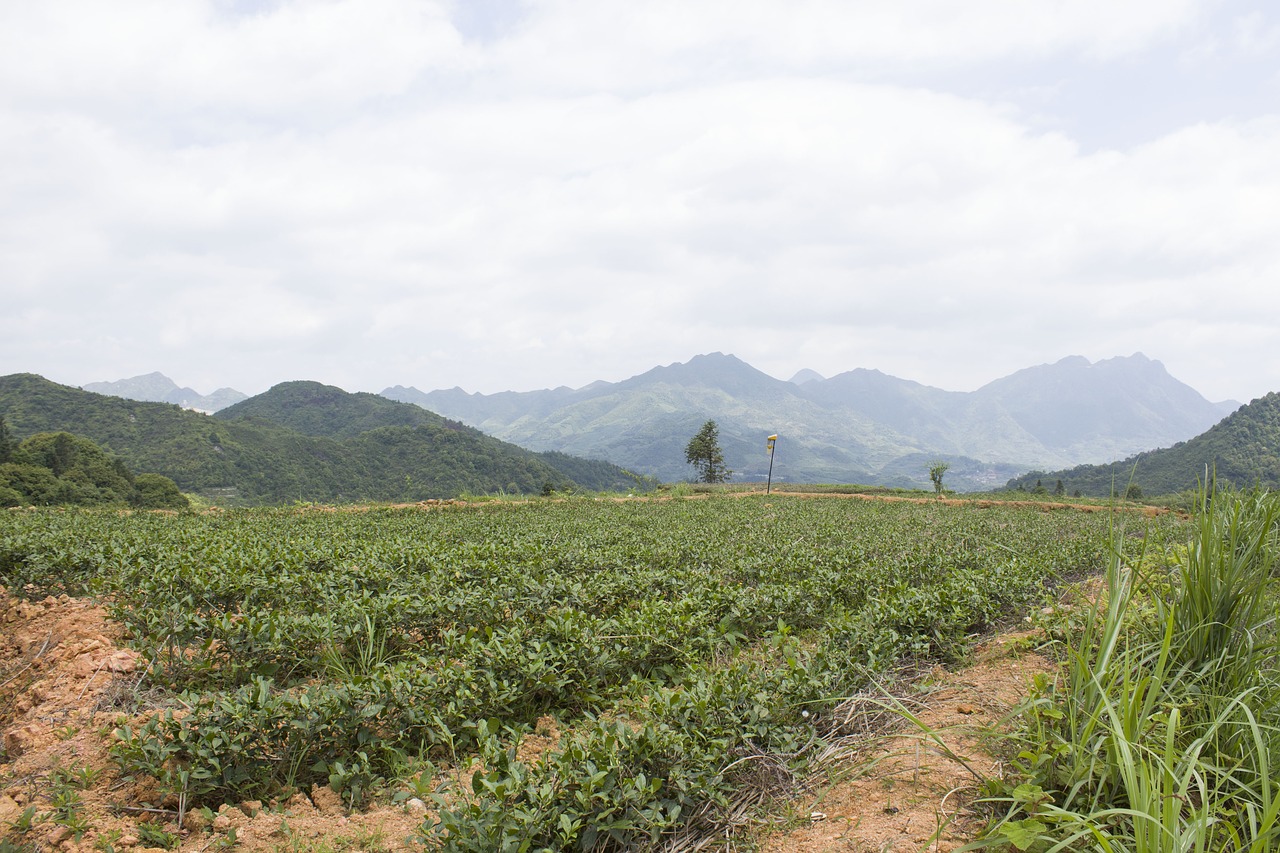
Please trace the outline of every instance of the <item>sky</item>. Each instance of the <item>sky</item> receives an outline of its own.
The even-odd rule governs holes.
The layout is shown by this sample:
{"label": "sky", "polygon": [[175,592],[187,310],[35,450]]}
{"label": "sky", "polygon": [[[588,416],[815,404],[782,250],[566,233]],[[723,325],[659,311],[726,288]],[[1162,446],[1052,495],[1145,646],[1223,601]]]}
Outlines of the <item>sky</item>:
{"label": "sky", "polygon": [[1247,401],[1280,388],[1280,4],[1231,0],[645,0],[49,0],[0,3],[0,373],[33,372],[72,386],[159,371],[205,394],[225,385],[252,394],[301,378],[374,393],[394,384],[491,392],[615,381],[705,352],[727,352],[782,380],[807,367],[827,376],[862,367],[958,392],[1071,354],[1097,360],[1141,352],[1210,399]]}

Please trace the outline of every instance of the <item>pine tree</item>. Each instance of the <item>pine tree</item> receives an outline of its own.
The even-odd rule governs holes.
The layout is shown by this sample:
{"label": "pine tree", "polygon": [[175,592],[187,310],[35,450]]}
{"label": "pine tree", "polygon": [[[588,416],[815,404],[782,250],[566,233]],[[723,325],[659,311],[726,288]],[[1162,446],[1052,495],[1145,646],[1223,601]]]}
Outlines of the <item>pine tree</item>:
{"label": "pine tree", "polygon": [[690,440],[685,449],[686,461],[697,469],[699,481],[710,483],[726,482],[732,472],[725,467],[723,456],[718,440],[718,426],[714,420],[708,420],[697,434]]}

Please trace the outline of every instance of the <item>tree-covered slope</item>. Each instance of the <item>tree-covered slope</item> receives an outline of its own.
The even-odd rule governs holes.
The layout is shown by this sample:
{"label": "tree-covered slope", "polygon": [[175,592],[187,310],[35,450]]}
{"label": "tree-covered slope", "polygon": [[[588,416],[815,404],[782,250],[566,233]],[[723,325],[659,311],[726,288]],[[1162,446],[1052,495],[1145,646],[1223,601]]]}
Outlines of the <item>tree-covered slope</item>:
{"label": "tree-covered slope", "polygon": [[1033,489],[1038,481],[1049,489],[1061,479],[1067,493],[1102,496],[1125,491],[1131,482],[1147,495],[1177,493],[1193,488],[1208,475],[1243,488],[1257,484],[1272,489],[1280,488],[1280,393],[1273,392],[1244,406],[1199,436],[1167,448],[1141,453],[1111,464],[1081,466],[1054,472],[1034,471],[1009,481],[1009,488]]}
{"label": "tree-covered slope", "polygon": [[171,479],[155,474],[134,475],[121,459],[111,456],[89,439],[64,432],[39,432],[20,442],[14,441],[4,418],[0,415],[0,507],[23,506],[112,506],[148,509],[182,509],[190,505]]}
{"label": "tree-covered slope", "polygon": [[469,429],[456,422],[450,424],[433,412],[368,393],[351,393],[339,388],[311,381],[293,381],[279,384],[264,393],[247,399],[217,412],[213,417],[226,421],[240,421],[258,418],[307,435],[332,438],[344,438],[386,427],[419,427]]}
{"label": "tree-covered slope", "polygon": [[[29,373],[0,377],[0,410],[16,437],[60,429],[88,437],[122,459],[133,469],[159,473],[171,478],[185,491],[246,503],[276,503],[297,500],[415,500],[453,497],[463,492],[488,493],[499,491],[538,492],[546,487],[627,488],[636,482],[611,465],[590,482],[575,480],[536,454],[459,425],[453,428],[441,418],[406,405],[407,413],[377,415],[382,400],[370,407],[367,400],[339,391],[337,399],[355,398],[355,411],[364,405],[365,414],[347,413],[336,427],[326,427],[303,407],[291,414],[295,419],[329,435],[309,435],[266,419],[265,413],[289,409],[280,401],[264,400],[257,416],[215,418],[167,404],[139,402],[100,395],[60,385]],[[356,423],[362,419],[374,428],[354,433]],[[284,400],[297,389],[285,388]]]}
{"label": "tree-covered slope", "polygon": [[[505,470],[509,478],[496,483],[494,489],[525,492],[575,485],[592,490],[626,490],[650,485],[614,464],[555,452],[535,452],[501,440],[417,406],[366,393],[354,393],[312,381],[295,381],[278,384],[268,391],[217,413],[217,420],[267,422],[312,436],[338,439],[375,469],[391,460],[396,466],[414,466],[434,484],[461,483],[467,471]],[[459,490],[476,490],[462,485]]]}

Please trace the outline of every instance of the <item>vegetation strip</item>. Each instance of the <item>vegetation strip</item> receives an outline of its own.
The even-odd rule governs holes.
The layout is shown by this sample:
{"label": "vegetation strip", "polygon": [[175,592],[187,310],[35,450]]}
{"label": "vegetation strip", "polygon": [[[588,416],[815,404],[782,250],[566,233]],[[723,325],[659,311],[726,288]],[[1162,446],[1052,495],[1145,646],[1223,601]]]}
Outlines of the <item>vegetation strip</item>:
{"label": "vegetation strip", "polygon": [[1280,496],[1257,493],[1202,495],[1189,542],[1173,551],[1134,545],[1122,532],[1114,538],[1102,592],[1078,612],[1084,615],[1059,626],[1065,673],[1058,681],[1042,680],[1022,716],[1023,726],[1011,778],[992,783],[992,800],[1003,810],[989,841],[1023,850],[1272,851],[1280,848],[1280,679],[1277,672],[1277,544]]}

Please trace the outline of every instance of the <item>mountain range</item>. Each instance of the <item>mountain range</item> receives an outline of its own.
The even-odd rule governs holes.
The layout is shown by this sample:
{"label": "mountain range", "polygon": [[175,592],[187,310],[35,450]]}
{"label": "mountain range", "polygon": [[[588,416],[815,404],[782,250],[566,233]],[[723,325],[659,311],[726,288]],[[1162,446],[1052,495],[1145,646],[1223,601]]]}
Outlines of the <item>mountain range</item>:
{"label": "mountain range", "polygon": [[[427,392],[395,385],[378,395],[354,394],[316,383],[284,383],[253,399],[227,388],[204,397],[158,373],[84,387],[134,399],[158,399],[251,422],[266,420],[316,439],[350,441],[371,425],[409,427],[423,409],[523,448],[575,457],[605,460],[633,472],[669,481],[688,479],[693,472],[682,456],[684,445],[707,419],[717,420],[727,463],[738,480],[762,479],[768,462],[762,437],[780,434],[774,477],[797,482],[849,482],[927,488],[930,462],[948,461],[947,487],[962,490],[997,489],[1023,475],[1110,462],[1195,438],[1240,406],[1234,401],[1214,403],[1169,375],[1161,363],[1139,354],[1092,362],[1078,355],[1022,370],[970,392],[947,391],[867,369],[856,369],[828,378],[807,369],[782,382],[730,355],[712,353],[653,369],[620,382],[598,381],[583,387],[472,395],[459,388]],[[376,399],[415,404],[415,409],[379,409]]]}
{"label": "mountain range", "polygon": [[1168,374],[1163,365],[1140,354],[1092,362],[1078,356],[1022,370],[970,392],[947,391],[862,368],[827,378],[807,369],[789,381],[776,380],[730,354],[711,353],[651,370],[621,382],[595,382],[585,387],[475,395],[456,388],[426,392],[400,385],[384,389],[383,397],[415,404],[521,446],[602,459],[666,481],[687,479],[691,473],[682,453],[686,442],[708,418],[717,421],[726,463],[738,479],[763,479],[769,461],[763,447],[766,435],[780,435],[773,477],[800,482],[850,482],[927,488],[930,459],[949,462],[948,487],[963,490],[999,488],[1022,472],[1104,462],[1183,441],[1202,433],[1240,405],[1232,401],[1213,403]]}
{"label": "mountain range", "polygon": [[180,387],[170,378],[159,372],[151,373],[120,380],[88,383],[81,388],[90,392],[140,401],[172,403],[182,408],[210,414],[246,399],[248,395],[228,387],[221,388],[208,395],[203,395],[188,387]]}
{"label": "mountain range", "polygon": [[556,452],[534,453],[435,414],[372,394],[353,394],[314,382],[288,382],[211,416],[165,403],[127,400],[61,385],[30,373],[0,377],[0,416],[16,438],[25,439],[37,433],[66,432],[90,439],[132,469],[170,477],[184,492],[198,494],[219,503],[255,504],[297,501],[406,501],[505,492],[534,493],[577,486],[595,491],[644,488],[654,485],[607,462],[583,459]]}

